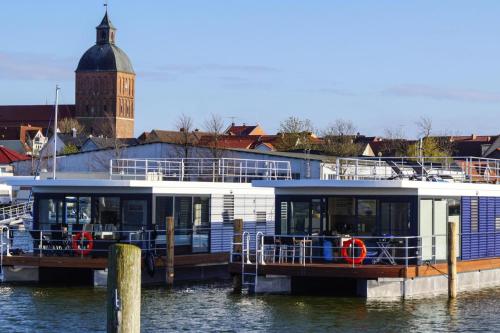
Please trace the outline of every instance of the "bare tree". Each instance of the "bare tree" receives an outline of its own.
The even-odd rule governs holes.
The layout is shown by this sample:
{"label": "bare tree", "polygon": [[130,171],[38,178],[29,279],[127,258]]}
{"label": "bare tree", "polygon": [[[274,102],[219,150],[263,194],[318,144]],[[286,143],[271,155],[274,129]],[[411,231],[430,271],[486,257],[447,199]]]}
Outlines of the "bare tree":
{"label": "bare tree", "polygon": [[408,150],[409,142],[406,138],[402,128],[401,127],[397,128],[388,128],[384,130],[384,137],[382,141],[380,152],[382,156],[405,156]]}
{"label": "bare tree", "polygon": [[111,159],[118,159],[122,158],[123,153],[123,149],[127,146],[124,140],[116,137],[116,126],[115,117],[109,112],[104,114],[104,118],[107,120],[100,122],[95,129],[97,133],[102,133],[102,136],[96,138],[96,140],[101,140],[105,148],[107,148],[107,151],[100,154],[95,154],[95,158],[92,164],[92,168],[99,170],[103,169],[108,168]]}
{"label": "bare tree", "polygon": [[361,151],[362,145],[355,142],[356,140],[357,130],[354,124],[349,120],[337,119],[322,132],[324,142],[323,149],[327,154],[344,157],[349,156],[357,156]]}
{"label": "bare tree", "polygon": [[176,138],[177,143],[179,144],[180,148],[177,155],[182,158],[189,158],[191,149],[194,144],[195,144],[195,140],[193,132],[193,122],[192,118],[182,113],[178,118],[176,123],[176,127],[179,132],[179,134]]}
{"label": "bare tree", "polygon": [[72,133],[73,129],[75,129],[77,133],[85,133],[85,129],[84,125],[79,122],[79,121],[73,118],[64,118],[58,121],[58,128],[61,133]]}
{"label": "bare tree", "polygon": [[311,149],[312,145],[311,138],[314,131],[314,127],[312,123],[309,119],[301,119],[295,116],[291,116],[280,123],[280,137],[276,145],[277,149],[280,150],[285,151],[293,149]]}
{"label": "bare tree", "polygon": [[425,116],[421,116],[415,123],[417,127],[419,137],[423,137],[425,138],[430,136],[432,132],[432,121],[430,117]]}
{"label": "bare tree", "polygon": [[210,150],[211,156],[214,158],[221,158],[224,154],[220,147],[220,140],[224,130],[225,126],[223,119],[219,115],[215,114],[211,114],[209,118],[205,122],[204,126],[206,132],[208,132],[210,137],[208,146]]}

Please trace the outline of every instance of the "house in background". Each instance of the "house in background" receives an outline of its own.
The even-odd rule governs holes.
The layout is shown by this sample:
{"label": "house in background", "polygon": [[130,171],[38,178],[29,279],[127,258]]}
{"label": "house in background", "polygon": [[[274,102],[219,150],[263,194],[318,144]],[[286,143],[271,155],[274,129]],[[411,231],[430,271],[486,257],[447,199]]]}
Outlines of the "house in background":
{"label": "house in background", "polygon": [[[66,133],[59,133],[55,136],[57,139],[56,147],[57,149],[57,154],[63,154],[69,150],[75,150],[74,152],[80,151],[80,150],[88,137],[84,134],[79,134],[74,131],[70,134]],[[40,152],[40,156],[47,157],[53,155],[54,143],[54,136],[52,136],[44,146]]]}
{"label": "house in background", "polygon": [[42,134],[43,128],[39,127],[29,126],[21,126],[21,135],[20,139],[25,149],[26,154],[34,156],[39,156],[39,154],[44,145],[48,142],[48,138]]}
{"label": "house in background", "polygon": [[118,148],[139,144],[139,139],[131,138],[115,138],[93,137],[88,137],[79,150],[82,152],[97,150],[103,149]]}
{"label": "house in background", "polygon": [[266,135],[266,134],[263,129],[259,124],[255,125],[247,125],[245,124],[241,125],[237,125],[233,123],[225,130],[224,135],[233,136],[247,137],[250,136],[259,136]]}

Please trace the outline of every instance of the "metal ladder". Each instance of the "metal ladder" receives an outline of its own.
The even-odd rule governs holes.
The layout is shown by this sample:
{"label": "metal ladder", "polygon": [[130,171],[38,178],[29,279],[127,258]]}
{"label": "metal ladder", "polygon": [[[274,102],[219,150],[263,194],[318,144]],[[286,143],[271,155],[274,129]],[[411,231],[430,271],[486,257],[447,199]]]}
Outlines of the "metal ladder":
{"label": "metal ladder", "polygon": [[[6,226],[0,226],[0,282],[4,282],[3,258],[4,254],[4,246],[6,250],[6,255],[9,256],[10,254],[10,245],[9,232],[9,228]],[[3,237],[5,233],[6,237]]]}
{"label": "metal ladder", "polygon": [[[255,238],[255,251],[254,249],[255,259],[253,263],[250,259],[251,255],[250,244],[250,240],[251,236],[248,232],[244,232],[242,238],[242,254],[243,252],[242,261],[242,287],[246,287],[250,293],[255,293],[256,288],[258,284],[258,271],[259,265],[264,265],[264,236],[262,232],[257,232]],[[245,266],[252,265],[251,270],[247,272],[245,270]]]}

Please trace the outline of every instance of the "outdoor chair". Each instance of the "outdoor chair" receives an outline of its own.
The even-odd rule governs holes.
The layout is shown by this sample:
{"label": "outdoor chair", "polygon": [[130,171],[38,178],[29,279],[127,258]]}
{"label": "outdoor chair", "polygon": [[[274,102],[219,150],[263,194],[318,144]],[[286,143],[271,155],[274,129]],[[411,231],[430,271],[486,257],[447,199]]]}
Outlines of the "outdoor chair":
{"label": "outdoor chair", "polygon": [[271,261],[269,262],[275,263],[276,257],[276,249],[277,241],[274,236],[264,236],[263,239],[263,256],[264,262]]}
{"label": "outdoor chair", "polygon": [[287,263],[289,258],[293,259],[295,256],[295,251],[294,238],[290,237],[281,237],[280,240],[279,251],[278,262],[281,263]]}

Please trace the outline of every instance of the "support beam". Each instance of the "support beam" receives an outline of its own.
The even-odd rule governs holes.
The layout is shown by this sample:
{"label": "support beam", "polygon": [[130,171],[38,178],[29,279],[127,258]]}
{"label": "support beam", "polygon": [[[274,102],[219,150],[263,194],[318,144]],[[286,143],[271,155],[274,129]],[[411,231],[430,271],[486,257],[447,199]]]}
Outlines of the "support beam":
{"label": "support beam", "polygon": [[[233,224],[234,228],[233,233],[233,243],[235,244],[232,252],[238,254],[233,256],[243,261],[242,247],[242,243],[243,239],[242,240],[243,226],[243,219],[235,219]],[[241,293],[242,287],[242,271],[241,273],[233,275],[233,292],[238,294]],[[230,261],[236,259],[234,258],[230,258]]]}
{"label": "support beam", "polygon": [[456,253],[457,239],[457,224],[453,221],[448,222],[447,246],[448,259],[447,257],[448,265],[448,294],[449,298],[453,299],[457,297],[457,257]]}
{"label": "support beam", "polygon": [[174,228],[174,221],[173,217],[167,217],[166,225],[167,227],[166,233],[167,243],[167,254],[166,275],[167,273],[166,280],[166,284],[168,288],[172,288],[174,281],[174,249],[175,245]]}

